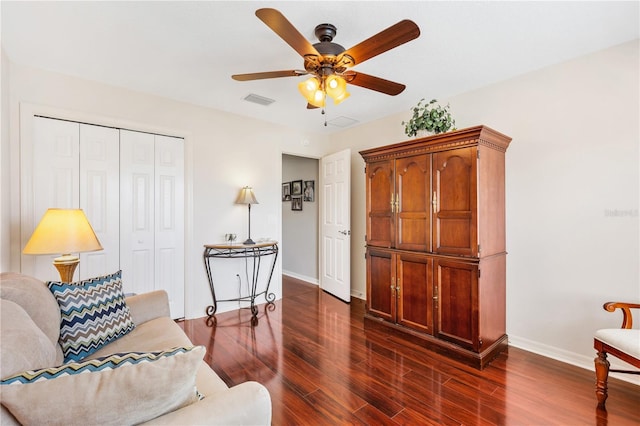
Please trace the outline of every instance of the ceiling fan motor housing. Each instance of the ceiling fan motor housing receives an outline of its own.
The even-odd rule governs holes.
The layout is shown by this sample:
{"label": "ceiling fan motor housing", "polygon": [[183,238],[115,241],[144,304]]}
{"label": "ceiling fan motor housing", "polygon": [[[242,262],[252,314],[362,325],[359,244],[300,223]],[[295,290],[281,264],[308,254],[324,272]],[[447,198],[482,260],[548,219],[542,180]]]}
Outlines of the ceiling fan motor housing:
{"label": "ceiling fan motor housing", "polygon": [[312,45],[323,58],[320,62],[317,57],[311,55],[305,56],[305,61],[304,66],[307,71],[321,75],[327,76],[335,73],[334,65],[336,64],[338,56],[346,50],[343,46],[332,42],[337,32],[337,28],[333,25],[328,23],[324,23],[316,26],[315,33],[320,42]]}

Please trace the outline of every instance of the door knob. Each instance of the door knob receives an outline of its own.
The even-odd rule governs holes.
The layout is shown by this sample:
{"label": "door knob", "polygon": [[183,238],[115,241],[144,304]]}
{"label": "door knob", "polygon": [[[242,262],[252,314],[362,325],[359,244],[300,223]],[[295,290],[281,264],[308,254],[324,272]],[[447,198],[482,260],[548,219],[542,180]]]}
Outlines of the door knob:
{"label": "door knob", "polygon": [[337,232],[339,233],[346,236],[346,235],[350,235],[350,230],[342,230]]}

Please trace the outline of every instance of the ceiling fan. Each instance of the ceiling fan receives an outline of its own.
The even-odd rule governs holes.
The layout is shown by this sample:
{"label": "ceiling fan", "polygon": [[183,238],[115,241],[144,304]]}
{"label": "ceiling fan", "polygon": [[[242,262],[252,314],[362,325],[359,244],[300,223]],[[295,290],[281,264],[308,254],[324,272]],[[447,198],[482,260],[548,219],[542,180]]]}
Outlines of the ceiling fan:
{"label": "ceiling fan", "polygon": [[402,84],[352,70],[350,68],[380,54],[399,46],[418,37],[420,33],[418,26],[410,20],[403,20],[346,50],[340,45],[332,42],[337,32],[336,26],[326,23],[316,26],[315,35],[320,41],[312,45],[277,9],[261,8],[254,13],[261,20],[304,58],[304,70],[285,70],[231,75],[234,80],[245,81],[274,78],[312,75],[312,77],[298,85],[299,90],[308,102],[307,108],[324,107],[327,94],[333,99],[336,105],[350,96],[346,89],[346,83],[394,96],[402,92],[406,86]]}

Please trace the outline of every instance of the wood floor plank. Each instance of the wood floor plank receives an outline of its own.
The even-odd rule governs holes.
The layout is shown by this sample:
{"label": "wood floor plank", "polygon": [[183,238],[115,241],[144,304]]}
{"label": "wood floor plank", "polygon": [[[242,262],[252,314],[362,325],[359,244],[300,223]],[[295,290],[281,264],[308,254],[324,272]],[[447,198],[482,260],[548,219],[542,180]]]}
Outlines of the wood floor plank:
{"label": "wood floor plank", "polygon": [[333,425],[354,424],[383,425],[487,425],[557,424],[640,425],[640,387],[610,378],[607,410],[597,409],[593,372],[511,347],[483,370],[476,369],[384,332],[365,330],[363,324],[364,302],[357,299],[347,304],[307,283],[286,277],[283,281],[283,299],[272,305],[260,305],[257,325],[251,326],[251,311],[245,308],[216,315],[215,321],[202,318],[179,322],[192,341],[207,348],[205,359],[230,387],[250,379],[264,384],[271,394],[274,425]]}

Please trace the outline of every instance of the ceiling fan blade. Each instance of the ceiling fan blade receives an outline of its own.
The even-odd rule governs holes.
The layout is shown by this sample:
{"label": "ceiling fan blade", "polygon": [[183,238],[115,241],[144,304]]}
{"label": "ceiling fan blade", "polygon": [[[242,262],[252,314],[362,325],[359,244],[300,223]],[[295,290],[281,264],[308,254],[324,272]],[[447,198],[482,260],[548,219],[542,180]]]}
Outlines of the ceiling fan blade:
{"label": "ceiling fan blade", "polygon": [[288,44],[302,56],[309,55],[313,55],[321,57],[320,53],[314,47],[278,10],[269,8],[263,8],[257,10],[255,13],[257,17],[261,20],[271,29],[277,34]]}
{"label": "ceiling fan blade", "polygon": [[306,108],[309,109],[317,109],[318,107],[313,105],[309,103],[308,102]]}
{"label": "ceiling fan blade", "polygon": [[413,21],[407,20],[403,20],[365,40],[342,53],[338,59],[338,66],[350,67],[363,62],[369,59],[403,44],[416,38],[420,35],[420,29]]}
{"label": "ceiling fan blade", "polygon": [[265,79],[273,78],[286,77],[292,77],[304,75],[309,74],[305,71],[297,70],[284,70],[282,71],[278,71],[264,72],[254,73],[240,74],[232,75],[232,79],[239,81],[245,81]]}
{"label": "ceiling fan blade", "polygon": [[343,76],[348,83],[361,87],[394,96],[402,92],[406,87],[405,85],[373,76],[358,72],[351,72],[344,75]]}

